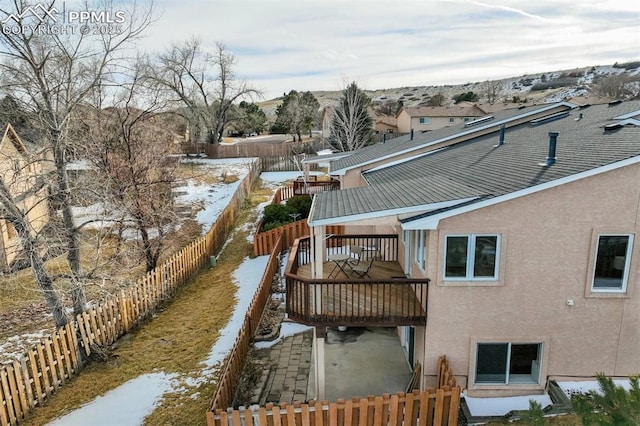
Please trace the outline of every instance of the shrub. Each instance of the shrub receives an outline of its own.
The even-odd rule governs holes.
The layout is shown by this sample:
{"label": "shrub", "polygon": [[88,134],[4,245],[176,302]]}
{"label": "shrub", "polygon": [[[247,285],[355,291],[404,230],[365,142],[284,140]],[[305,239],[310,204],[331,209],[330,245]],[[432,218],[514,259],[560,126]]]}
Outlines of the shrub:
{"label": "shrub", "polygon": [[264,229],[266,229],[269,224],[275,223],[284,224],[292,221],[290,214],[297,213],[294,209],[286,205],[280,204],[271,204],[273,205],[266,206],[264,210]]}
{"label": "shrub", "polygon": [[294,212],[299,214],[298,220],[303,219],[308,217],[310,211],[312,200],[311,196],[307,195],[300,195],[289,198],[286,202],[286,206],[292,209]]}

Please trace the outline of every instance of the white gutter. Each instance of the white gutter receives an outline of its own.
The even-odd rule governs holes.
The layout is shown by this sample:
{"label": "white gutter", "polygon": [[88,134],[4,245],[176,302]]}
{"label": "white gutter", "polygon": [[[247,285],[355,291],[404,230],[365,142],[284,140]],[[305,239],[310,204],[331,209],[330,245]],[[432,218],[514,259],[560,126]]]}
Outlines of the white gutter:
{"label": "white gutter", "polygon": [[463,136],[469,135],[479,131],[488,129],[492,127],[504,124],[549,110],[561,106],[566,106],[572,109],[578,107],[578,105],[567,102],[560,102],[525,113],[500,120],[491,122],[482,126],[473,126],[467,130],[464,130],[449,136],[397,152],[380,157],[374,159],[341,169],[331,172],[335,175],[344,175],[348,171],[355,168],[364,166],[401,155],[410,153],[417,150],[451,140]]}
{"label": "white gutter", "polygon": [[[312,227],[324,225],[331,225],[364,220],[373,219],[410,213],[419,213],[427,211],[431,211],[454,206],[477,199],[479,197],[468,197],[468,198],[456,200],[450,200],[442,202],[418,205],[414,206],[383,210],[336,217],[316,220],[308,221],[308,225]],[[310,210],[309,217],[313,217],[316,199],[315,196]]]}
{"label": "white gutter", "polygon": [[614,117],[613,120],[622,120],[632,118],[636,116],[640,115],[640,110],[637,110],[632,112]]}
{"label": "white gutter", "polygon": [[600,167],[534,186],[476,203],[423,218],[418,219],[400,224],[403,230],[434,230],[438,228],[440,220],[466,213],[490,206],[522,197],[573,182],[631,165],[640,164],[640,156],[631,158]]}

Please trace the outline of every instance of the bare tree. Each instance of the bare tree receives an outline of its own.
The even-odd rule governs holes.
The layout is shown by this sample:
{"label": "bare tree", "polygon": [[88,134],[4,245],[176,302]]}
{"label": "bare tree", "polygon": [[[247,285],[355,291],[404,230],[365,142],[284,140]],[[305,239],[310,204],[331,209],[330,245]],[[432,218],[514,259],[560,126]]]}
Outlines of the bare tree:
{"label": "bare tree", "polygon": [[489,81],[487,80],[481,84],[481,93],[486,99],[489,104],[493,104],[499,101],[503,91],[502,89],[502,85],[501,81]]}
{"label": "bare tree", "polygon": [[640,93],[639,87],[637,83],[640,79],[640,78],[636,77],[635,78],[627,74],[624,73],[620,74],[603,77],[596,82],[596,92],[603,96],[607,96],[613,99],[621,99],[632,98],[639,95]]}
{"label": "bare tree", "polygon": [[223,131],[232,119],[230,113],[235,103],[246,98],[252,99],[256,96],[260,96],[260,92],[250,86],[246,81],[237,79],[234,70],[237,61],[235,57],[221,42],[217,42],[214,53],[206,53],[200,41],[194,38],[179,45],[175,44],[165,53],[158,56],[155,63],[149,65],[146,76],[159,87],[164,89],[173,102],[186,108],[185,117],[189,122],[190,138],[195,142],[205,141],[215,145],[222,141]]}
{"label": "bare tree", "polygon": [[446,98],[442,92],[438,92],[438,93],[429,98],[428,103],[429,106],[444,106],[446,102]]}
{"label": "bare tree", "polygon": [[[72,284],[71,296],[75,315],[85,310],[86,299],[82,285],[82,274],[79,237],[79,231],[75,224],[70,202],[71,192],[66,168],[73,145],[82,142],[71,140],[70,135],[74,117],[85,104],[96,87],[103,81],[116,80],[119,55],[129,43],[139,38],[150,23],[152,10],[151,6],[140,8],[136,2],[129,3],[127,9],[127,20],[112,31],[97,31],[92,27],[81,28],[69,26],[68,31],[47,31],[50,26],[56,25],[54,0],[50,0],[46,5],[32,0],[13,0],[0,5],[0,67],[5,91],[10,92],[38,117],[54,166],[54,175],[52,181],[52,197],[62,216],[63,230]],[[105,0],[96,5],[99,9],[115,14],[114,4],[109,0]],[[85,2],[84,7],[89,11],[90,5]]]}
{"label": "bare tree", "polygon": [[364,92],[359,88],[355,82],[351,82],[344,91],[335,110],[330,129],[330,134],[328,140],[330,145],[334,148],[340,151],[352,151],[373,143],[373,121],[369,111],[371,101]]}
{"label": "bare tree", "polygon": [[140,67],[134,66],[130,82],[122,84],[108,108],[96,109],[86,130],[90,137],[88,156],[104,185],[105,195],[102,202],[112,217],[118,217],[117,224],[121,238],[125,230],[132,230],[135,238],[139,240],[147,271],[151,271],[156,267],[164,246],[164,236],[174,228],[175,219],[174,200],[172,186],[176,181],[175,172],[178,162],[177,157],[169,155],[173,148],[172,135],[163,129],[156,119],[155,111],[160,107],[155,94],[147,92],[141,83]]}
{"label": "bare tree", "polygon": [[41,231],[46,220],[44,216],[48,214],[46,203],[46,189],[45,180],[42,174],[37,173],[42,165],[42,158],[38,155],[29,154],[15,134],[11,135],[12,127],[7,130],[7,139],[12,139],[16,147],[12,155],[4,154],[0,159],[3,165],[0,177],[0,217],[4,222],[8,235],[13,234],[18,241],[16,246],[4,248],[6,253],[13,252],[15,257],[19,258],[21,254],[27,258],[34,272],[36,281],[52,314],[57,327],[64,326],[67,322],[61,298],[54,288],[53,283],[53,278],[45,268],[45,262]]}

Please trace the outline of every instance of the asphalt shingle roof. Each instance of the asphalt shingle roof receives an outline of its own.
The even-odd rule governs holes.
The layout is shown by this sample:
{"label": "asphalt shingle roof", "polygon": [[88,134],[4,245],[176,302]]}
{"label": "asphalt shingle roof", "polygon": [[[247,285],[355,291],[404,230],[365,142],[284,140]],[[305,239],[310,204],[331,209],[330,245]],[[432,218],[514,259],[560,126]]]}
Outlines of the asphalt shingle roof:
{"label": "asphalt shingle roof", "polygon": [[[471,197],[491,198],[524,189],[640,155],[640,126],[628,125],[612,131],[605,131],[604,126],[613,122],[611,118],[634,111],[640,111],[640,102],[636,101],[610,106],[606,104],[572,110],[568,116],[536,125],[524,124],[506,130],[504,145],[498,147],[498,132],[453,145],[428,155],[423,155],[402,163],[368,172],[364,175],[370,186],[318,194],[311,221],[403,208]],[[545,162],[549,146],[549,132],[558,132],[555,164],[546,167],[539,164]]]}
{"label": "asphalt shingle roof", "polygon": [[[331,162],[331,171],[334,172],[339,170],[357,167],[378,160],[378,159],[400,153],[407,150],[418,149],[424,145],[434,141],[453,136],[461,132],[469,129],[463,123],[423,133],[415,132],[413,141],[409,134],[389,140],[385,143],[380,143],[368,146],[354,152],[350,155]],[[548,108],[555,104],[547,104],[515,109],[505,110],[489,114],[495,118],[486,124],[491,124],[504,119],[528,113],[544,108]]]}

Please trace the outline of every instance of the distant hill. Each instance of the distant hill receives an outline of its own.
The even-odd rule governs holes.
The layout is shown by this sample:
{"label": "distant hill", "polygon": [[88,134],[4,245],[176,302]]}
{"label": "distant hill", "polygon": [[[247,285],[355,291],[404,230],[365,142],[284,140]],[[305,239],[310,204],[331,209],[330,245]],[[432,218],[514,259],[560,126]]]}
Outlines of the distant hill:
{"label": "distant hill", "polygon": [[[535,104],[555,102],[569,98],[584,98],[596,96],[600,94],[597,90],[598,82],[607,77],[619,75],[624,75],[628,82],[627,86],[632,92],[632,97],[637,97],[640,92],[640,61],[621,64],[602,65],[519,76],[491,81],[496,101],[492,103],[513,102]],[[487,104],[489,91],[487,82],[475,82],[466,84],[429,86],[417,86],[370,90],[365,90],[376,106],[381,107],[386,103],[390,106],[400,101],[406,106],[415,106],[426,105],[431,97],[438,94],[443,94],[447,106],[453,104],[453,97],[468,92],[473,92],[479,96],[478,104]],[[322,107],[336,104],[341,95],[341,90],[335,91],[312,91]],[[282,98],[277,98],[258,103],[267,115],[273,115]]]}

